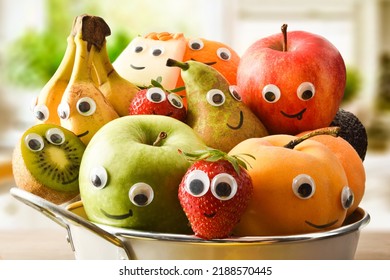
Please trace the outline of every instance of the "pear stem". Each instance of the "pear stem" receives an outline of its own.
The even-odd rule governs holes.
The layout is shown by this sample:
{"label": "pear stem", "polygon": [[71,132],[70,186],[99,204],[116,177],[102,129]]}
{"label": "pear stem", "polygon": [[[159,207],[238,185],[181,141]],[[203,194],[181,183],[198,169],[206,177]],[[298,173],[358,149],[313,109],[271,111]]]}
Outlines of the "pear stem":
{"label": "pear stem", "polygon": [[328,127],[324,128],[321,128],[307,133],[291,141],[285,145],[284,146],[285,148],[294,149],[297,145],[310,138],[319,135],[328,135],[336,137],[338,137],[340,131],[340,127]]}
{"label": "pear stem", "polygon": [[178,67],[185,71],[189,69],[189,67],[188,63],[182,62],[172,59],[169,58],[166,63],[166,66],[171,67],[176,66],[174,67]]}
{"label": "pear stem", "polygon": [[281,29],[283,36],[283,52],[287,52],[287,29],[288,25],[287,24],[283,24],[281,27]]}
{"label": "pear stem", "polygon": [[153,146],[159,146],[159,145],[163,139],[167,138],[167,133],[163,131],[161,131],[157,137],[158,138],[154,141]]}

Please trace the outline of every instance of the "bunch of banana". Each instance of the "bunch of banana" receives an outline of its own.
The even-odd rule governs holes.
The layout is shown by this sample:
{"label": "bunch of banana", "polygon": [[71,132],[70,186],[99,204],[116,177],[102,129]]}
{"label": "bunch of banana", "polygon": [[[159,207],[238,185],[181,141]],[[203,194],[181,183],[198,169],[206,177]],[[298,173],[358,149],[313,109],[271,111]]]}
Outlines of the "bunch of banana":
{"label": "bunch of banana", "polygon": [[100,17],[84,14],[75,18],[71,32],[67,39],[67,47],[63,58],[56,72],[40,92],[33,109],[34,115],[39,123],[50,123],[60,125],[74,132],[83,142],[87,144],[96,131],[103,125],[111,120],[128,114],[129,105],[136,93],[140,90],[137,86],[120,76],[114,68],[109,58],[105,38],[111,34],[110,28],[104,20]]}

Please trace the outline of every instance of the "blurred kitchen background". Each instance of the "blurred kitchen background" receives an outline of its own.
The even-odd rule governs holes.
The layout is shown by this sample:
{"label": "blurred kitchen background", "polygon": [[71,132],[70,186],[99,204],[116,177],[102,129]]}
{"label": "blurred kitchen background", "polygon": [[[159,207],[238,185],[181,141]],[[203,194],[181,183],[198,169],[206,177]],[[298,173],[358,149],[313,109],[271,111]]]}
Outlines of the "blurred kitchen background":
{"label": "blurred kitchen background", "polygon": [[[280,25],[287,22],[290,30],[303,30],[323,35],[339,49],[347,65],[347,86],[342,107],[354,113],[366,127],[369,138],[369,148],[364,162],[367,174],[366,193],[361,206],[371,214],[371,222],[366,229],[383,230],[390,229],[390,150],[390,0],[216,0],[183,1],[179,0],[112,0],[108,1],[56,0],[0,0],[0,161],[10,160],[13,147],[20,136],[34,121],[30,108],[31,101],[55,71],[65,51],[66,39],[75,16],[88,13],[103,17],[110,26],[112,34],[108,39],[108,50],[113,61],[134,36],[154,31],[182,32],[189,37],[201,37],[226,43],[241,54],[255,41],[263,37],[280,32]],[[13,182],[3,180],[0,185],[0,229],[50,227],[54,223],[11,197],[8,192]]]}

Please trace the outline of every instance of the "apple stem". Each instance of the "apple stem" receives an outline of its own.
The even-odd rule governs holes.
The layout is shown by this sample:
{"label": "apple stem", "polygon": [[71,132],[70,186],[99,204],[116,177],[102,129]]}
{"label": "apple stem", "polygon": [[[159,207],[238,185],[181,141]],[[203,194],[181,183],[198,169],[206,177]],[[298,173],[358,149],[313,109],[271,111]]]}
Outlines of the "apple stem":
{"label": "apple stem", "polygon": [[284,146],[285,148],[294,149],[297,145],[310,138],[319,135],[328,135],[336,137],[339,137],[340,127],[325,127],[327,128],[322,128],[311,131],[291,141],[285,145]]}
{"label": "apple stem", "polygon": [[161,131],[157,137],[157,139],[153,142],[153,146],[158,146],[161,142],[163,139],[167,138],[167,133],[162,131],[162,133]]}
{"label": "apple stem", "polygon": [[287,24],[283,24],[281,27],[281,29],[283,36],[283,52],[286,52],[287,50],[287,29],[288,25]]}

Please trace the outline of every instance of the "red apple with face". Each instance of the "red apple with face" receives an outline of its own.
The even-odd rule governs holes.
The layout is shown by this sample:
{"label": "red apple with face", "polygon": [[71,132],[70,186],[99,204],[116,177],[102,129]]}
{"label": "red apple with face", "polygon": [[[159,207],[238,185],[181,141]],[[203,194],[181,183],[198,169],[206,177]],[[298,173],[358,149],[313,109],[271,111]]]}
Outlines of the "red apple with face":
{"label": "red apple with face", "polygon": [[252,44],[241,57],[237,73],[237,84],[242,96],[242,100],[263,122],[270,134],[295,134],[308,130],[329,126],[337,112],[344,93],[346,78],[346,69],[344,61],[337,48],[326,39],[318,35],[302,31],[293,31],[287,32],[287,25],[282,25],[282,33],[263,38]]}

